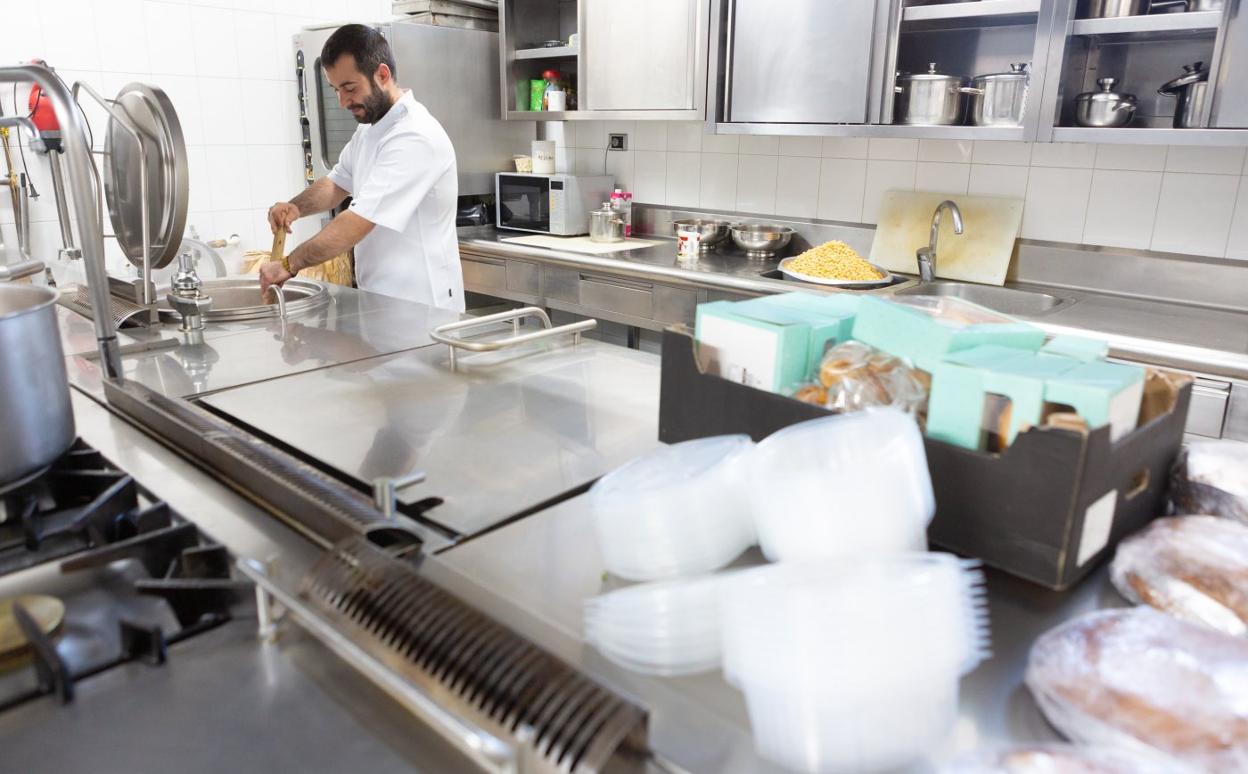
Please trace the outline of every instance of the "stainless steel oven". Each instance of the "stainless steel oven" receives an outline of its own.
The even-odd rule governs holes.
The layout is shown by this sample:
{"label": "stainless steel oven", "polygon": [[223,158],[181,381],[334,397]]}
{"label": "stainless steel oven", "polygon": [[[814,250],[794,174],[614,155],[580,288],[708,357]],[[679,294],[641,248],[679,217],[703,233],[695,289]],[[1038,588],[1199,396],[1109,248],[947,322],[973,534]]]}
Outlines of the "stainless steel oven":
{"label": "stainless steel oven", "polygon": [[498,228],[563,236],[584,234],[589,232],[589,213],[609,200],[614,180],[609,176],[581,176],[565,174],[497,173],[495,192],[496,220]]}

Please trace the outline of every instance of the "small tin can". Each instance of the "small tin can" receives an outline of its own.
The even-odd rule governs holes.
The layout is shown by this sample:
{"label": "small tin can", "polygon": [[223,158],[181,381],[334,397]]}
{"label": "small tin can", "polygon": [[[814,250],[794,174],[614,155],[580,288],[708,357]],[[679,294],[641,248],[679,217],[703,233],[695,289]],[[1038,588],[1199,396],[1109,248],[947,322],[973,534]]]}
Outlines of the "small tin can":
{"label": "small tin can", "polygon": [[693,261],[698,259],[701,245],[701,234],[695,230],[681,230],[677,232],[678,250],[678,258],[682,260],[688,260]]}

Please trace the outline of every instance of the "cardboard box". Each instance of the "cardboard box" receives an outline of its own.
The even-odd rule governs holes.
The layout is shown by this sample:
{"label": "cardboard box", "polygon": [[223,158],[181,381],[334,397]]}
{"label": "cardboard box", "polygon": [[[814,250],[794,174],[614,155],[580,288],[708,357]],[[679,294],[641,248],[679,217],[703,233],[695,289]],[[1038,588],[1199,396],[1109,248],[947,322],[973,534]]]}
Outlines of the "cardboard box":
{"label": "cardboard box", "polygon": [[1117,441],[1136,428],[1143,394],[1145,371],[1138,366],[1094,360],[1046,381],[1045,398],[1048,403],[1071,407],[1093,428],[1109,425],[1111,441]]}
{"label": "cardboard box", "polygon": [[1032,351],[1038,350],[1045,341],[1045,334],[1038,328],[961,299],[944,297],[938,298],[915,296],[886,300],[869,296],[861,298],[852,337],[894,355],[909,358],[916,363],[942,357],[950,353],[985,345],[996,345]]}
{"label": "cardboard box", "polygon": [[802,381],[810,380],[817,371],[827,350],[836,345],[851,338],[859,297],[818,296],[813,294],[797,292],[763,297],[735,303],[733,307],[737,314],[747,315],[778,316],[807,323],[811,329],[808,348],[806,372]]}
{"label": "cardboard box", "polygon": [[[989,455],[928,438],[925,443],[938,509],[928,537],[936,546],[982,560],[987,564],[1055,590],[1072,587],[1112,552],[1115,543],[1163,513],[1170,469],[1180,448],[1191,392],[1191,378],[1150,369],[1138,428],[1113,444],[1108,426],[1085,432],[1035,427],[1019,434],[1007,452]],[[669,329],[663,336],[659,440],[670,443],[724,433],[747,433],[757,441],[790,424],[828,415],[827,410],[779,395],[745,387],[706,373],[695,352],[696,343],[685,329]]]}
{"label": "cardboard box", "polygon": [[797,316],[772,307],[760,307],[743,311],[737,303],[722,301],[699,305],[696,312],[696,333],[698,341],[707,348],[713,373],[726,379],[760,389],[777,392],[792,388],[806,379],[809,371],[809,351],[812,334],[811,326]]}

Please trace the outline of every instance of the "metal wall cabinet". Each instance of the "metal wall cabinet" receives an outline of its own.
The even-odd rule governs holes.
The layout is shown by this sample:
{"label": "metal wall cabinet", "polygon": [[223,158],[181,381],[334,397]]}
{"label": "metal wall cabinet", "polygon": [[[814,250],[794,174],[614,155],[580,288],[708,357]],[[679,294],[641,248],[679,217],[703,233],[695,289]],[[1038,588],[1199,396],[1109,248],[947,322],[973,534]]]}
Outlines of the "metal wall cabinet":
{"label": "metal wall cabinet", "polygon": [[[791,0],[766,3],[759,0],[714,0],[711,9],[712,56],[708,73],[708,120],[716,132],[742,134],[839,135],[962,139],[1028,140],[1035,137],[1040,120],[1039,99],[1029,98],[1021,127],[911,126],[893,124],[892,111],[897,72],[924,72],[928,62],[939,62],[942,71],[968,76],[1008,71],[1011,63],[1028,62],[1030,66],[1030,95],[1040,94],[1050,48],[1048,37],[1057,0],[983,0],[908,7],[900,0]],[[840,102],[837,110],[830,109],[829,101]]]}
{"label": "metal wall cabinet", "polygon": [[[1157,144],[1248,145],[1248,72],[1243,63],[1248,56],[1248,1],[1227,0],[1222,11],[1165,13],[1112,19],[1079,19],[1080,5],[1076,0],[1060,0],[1050,35],[1050,76],[1045,81],[1041,110],[1044,116],[1037,141]],[[1087,128],[1074,125],[1075,95],[1095,89],[1097,79],[1109,76],[1119,80],[1115,90],[1136,94],[1139,106],[1130,126],[1121,128]],[[1156,94],[1159,86],[1183,73],[1183,65],[1204,61],[1211,71],[1212,99],[1206,100],[1200,119],[1200,128],[1172,128],[1177,99]]]}
{"label": "metal wall cabinet", "polygon": [[[699,120],[705,116],[706,71],[710,0],[501,0],[500,5],[500,74],[503,117],[515,120]],[[524,111],[528,94],[526,84],[549,68],[571,75],[579,102],[575,111]],[[576,45],[543,47],[542,42],[568,41],[574,33],[579,40]]]}

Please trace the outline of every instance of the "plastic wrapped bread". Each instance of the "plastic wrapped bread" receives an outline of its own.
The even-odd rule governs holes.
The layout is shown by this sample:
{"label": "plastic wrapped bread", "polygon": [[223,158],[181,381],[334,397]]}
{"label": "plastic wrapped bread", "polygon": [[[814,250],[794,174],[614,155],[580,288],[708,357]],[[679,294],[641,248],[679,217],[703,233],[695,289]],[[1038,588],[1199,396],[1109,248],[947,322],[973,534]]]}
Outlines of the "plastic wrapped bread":
{"label": "plastic wrapped bread", "polygon": [[1174,513],[1203,514],[1227,517],[1248,525],[1248,443],[1233,441],[1200,441],[1189,444],[1181,453],[1175,468],[1171,489],[1172,508]]}
{"label": "plastic wrapped bread", "polygon": [[1025,681],[1050,723],[1072,741],[1168,755],[1176,760],[1175,770],[1185,765],[1212,772],[1248,772],[1248,641],[1168,616],[1147,607],[1093,612],[1068,622],[1040,636],[1031,650]]}
{"label": "plastic wrapped bread", "polygon": [[1146,752],[1131,751],[1103,746],[1079,746],[1063,744],[1045,744],[979,753],[961,758],[942,769],[942,774],[1176,774],[1176,763],[1168,757]]}
{"label": "plastic wrapped bread", "polygon": [[1231,520],[1208,516],[1182,516],[1159,519],[1120,544],[1110,569],[1112,582],[1122,595],[1133,602],[1150,605],[1165,613],[1237,636],[1248,636],[1248,527]]}

